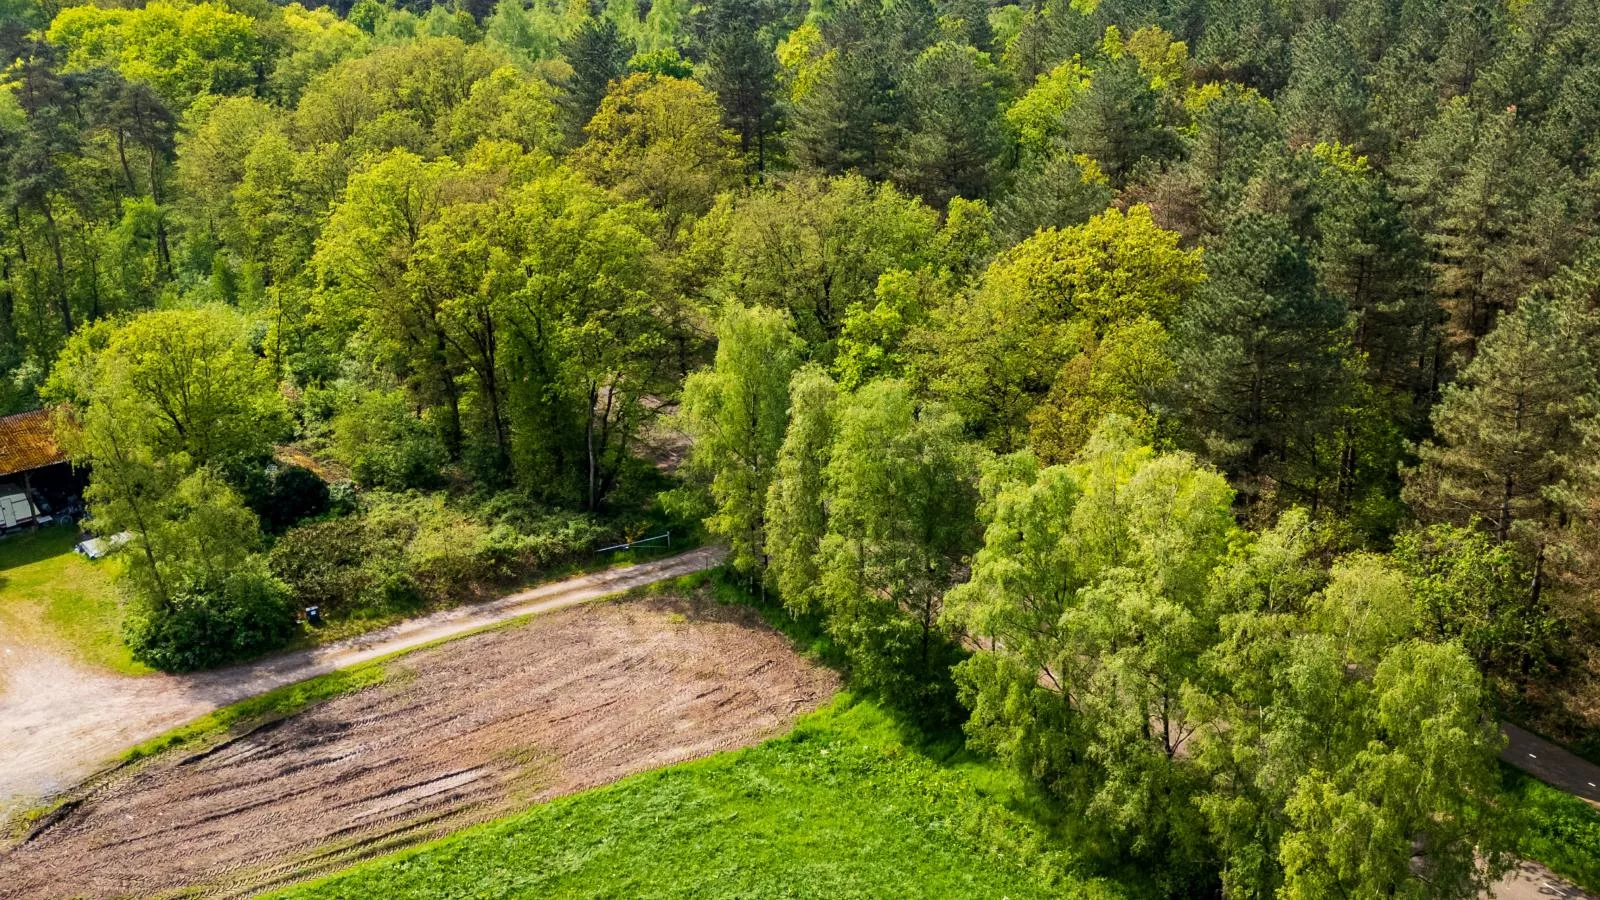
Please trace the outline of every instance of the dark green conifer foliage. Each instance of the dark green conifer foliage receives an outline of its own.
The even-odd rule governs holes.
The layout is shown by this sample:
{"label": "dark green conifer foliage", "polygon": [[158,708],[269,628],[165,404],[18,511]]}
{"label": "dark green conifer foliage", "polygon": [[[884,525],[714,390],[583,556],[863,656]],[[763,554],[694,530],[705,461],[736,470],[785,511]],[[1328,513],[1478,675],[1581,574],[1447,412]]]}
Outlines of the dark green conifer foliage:
{"label": "dark green conifer foliage", "polygon": [[574,145],[582,141],[583,130],[608,91],[612,82],[626,73],[628,60],[633,54],[633,50],[612,19],[591,17],[585,20],[562,45],[562,52],[573,70],[565,84],[562,105],[567,115],[566,127],[570,143]]}

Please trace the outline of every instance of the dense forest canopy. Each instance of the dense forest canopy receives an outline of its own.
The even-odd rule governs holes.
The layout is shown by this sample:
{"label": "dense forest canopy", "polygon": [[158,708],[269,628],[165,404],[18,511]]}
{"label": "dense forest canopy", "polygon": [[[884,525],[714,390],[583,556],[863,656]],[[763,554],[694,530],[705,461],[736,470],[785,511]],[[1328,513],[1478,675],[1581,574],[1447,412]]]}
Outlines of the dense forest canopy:
{"label": "dense forest canopy", "polygon": [[[267,0],[0,1],[0,409],[54,408],[64,446],[88,470],[94,527],[133,535],[122,555],[134,647],[167,668],[198,666],[280,645],[294,628],[290,598],[400,605],[483,566],[551,555],[642,509],[702,521],[743,577],[824,626],[847,654],[853,679],[928,723],[953,723],[1084,819],[1084,859],[1130,860],[1162,890],[1239,896],[1470,896],[1502,863],[1491,716],[1511,717],[1598,750],[1600,519],[1600,2],[1575,0],[529,0],[278,5]],[[332,486],[272,459],[286,445],[332,460],[352,479]],[[676,430],[693,441],[660,501],[662,448]]]}

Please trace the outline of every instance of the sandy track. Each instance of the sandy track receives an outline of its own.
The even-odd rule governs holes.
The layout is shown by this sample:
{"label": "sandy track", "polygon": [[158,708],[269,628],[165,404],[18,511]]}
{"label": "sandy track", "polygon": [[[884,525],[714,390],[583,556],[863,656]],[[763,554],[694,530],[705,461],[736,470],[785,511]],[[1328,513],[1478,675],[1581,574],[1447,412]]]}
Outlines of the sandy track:
{"label": "sandy track", "polygon": [[156,675],[132,678],[90,670],[37,650],[8,646],[0,634],[0,760],[0,816],[66,789],[94,773],[123,749],[226,705],[287,684],[519,616],[555,610],[717,565],[723,556],[719,548],[704,548],[677,556],[555,582],[489,602],[450,609],[327,646],[267,658],[251,664],[187,676]]}
{"label": "sandy track", "polygon": [[103,784],[28,841],[0,856],[0,896],[143,895],[203,884],[207,893],[237,894],[324,871],[552,797],[785,732],[796,716],[821,704],[838,687],[835,673],[807,663],[748,609],[699,601],[647,599],[564,610],[513,628],[479,634],[401,658],[390,681],[201,751],[166,756]]}

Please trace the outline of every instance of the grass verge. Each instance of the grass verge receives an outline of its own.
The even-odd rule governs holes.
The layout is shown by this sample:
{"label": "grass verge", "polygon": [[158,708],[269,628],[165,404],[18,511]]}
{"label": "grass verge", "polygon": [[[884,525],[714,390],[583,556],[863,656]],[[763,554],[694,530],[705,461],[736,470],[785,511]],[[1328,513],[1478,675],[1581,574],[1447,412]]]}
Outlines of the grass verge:
{"label": "grass verge", "polygon": [[631,777],[608,787],[566,797],[397,855],[377,859],[279,896],[300,898],[490,896],[589,897],[869,897],[898,896],[1115,897],[1115,887],[1075,876],[1075,862],[1033,823],[959,773],[916,751],[892,716],[872,701],[842,695],[829,707],[803,718],[791,734],[754,747]]}
{"label": "grass verge", "polygon": [[1527,774],[1502,764],[1504,784],[1513,804],[1518,853],[1526,858],[1537,861],[1590,893],[1600,894],[1600,810],[1579,798],[1550,786]]}
{"label": "grass verge", "polygon": [[216,710],[130,748],[119,758],[122,763],[133,762],[183,746],[222,736],[236,729],[250,727],[300,712],[316,704],[383,682],[389,675],[387,658],[331,672],[272,690]]}
{"label": "grass verge", "polygon": [[529,573],[524,577],[497,585],[494,590],[475,597],[464,597],[418,606],[381,610],[357,616],[329,619],[322,626],[312,627],[302,621],[297,632],[285,646],[272,650],[269,655],[321,646],[356,637],[398,624],[408,620],[448,609],[467,607],[496,600],[508,595],[583,576],[639,564],[657,561],[686,553],[704,545],[704,535],[699,529],[681,528],[673,531],[674,542],[669,548],[655,545],[594,555]]}

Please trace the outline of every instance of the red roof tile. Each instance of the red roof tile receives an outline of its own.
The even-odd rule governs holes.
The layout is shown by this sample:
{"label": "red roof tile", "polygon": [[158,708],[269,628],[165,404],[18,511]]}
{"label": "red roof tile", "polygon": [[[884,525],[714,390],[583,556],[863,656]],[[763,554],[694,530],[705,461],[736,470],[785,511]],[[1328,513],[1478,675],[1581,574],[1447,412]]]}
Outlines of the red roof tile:
{"label": "red roof tile", "polygon": [[41,409],[0,418],[0,477],[65,462],[66,458],[55,439],[49,410]]}

